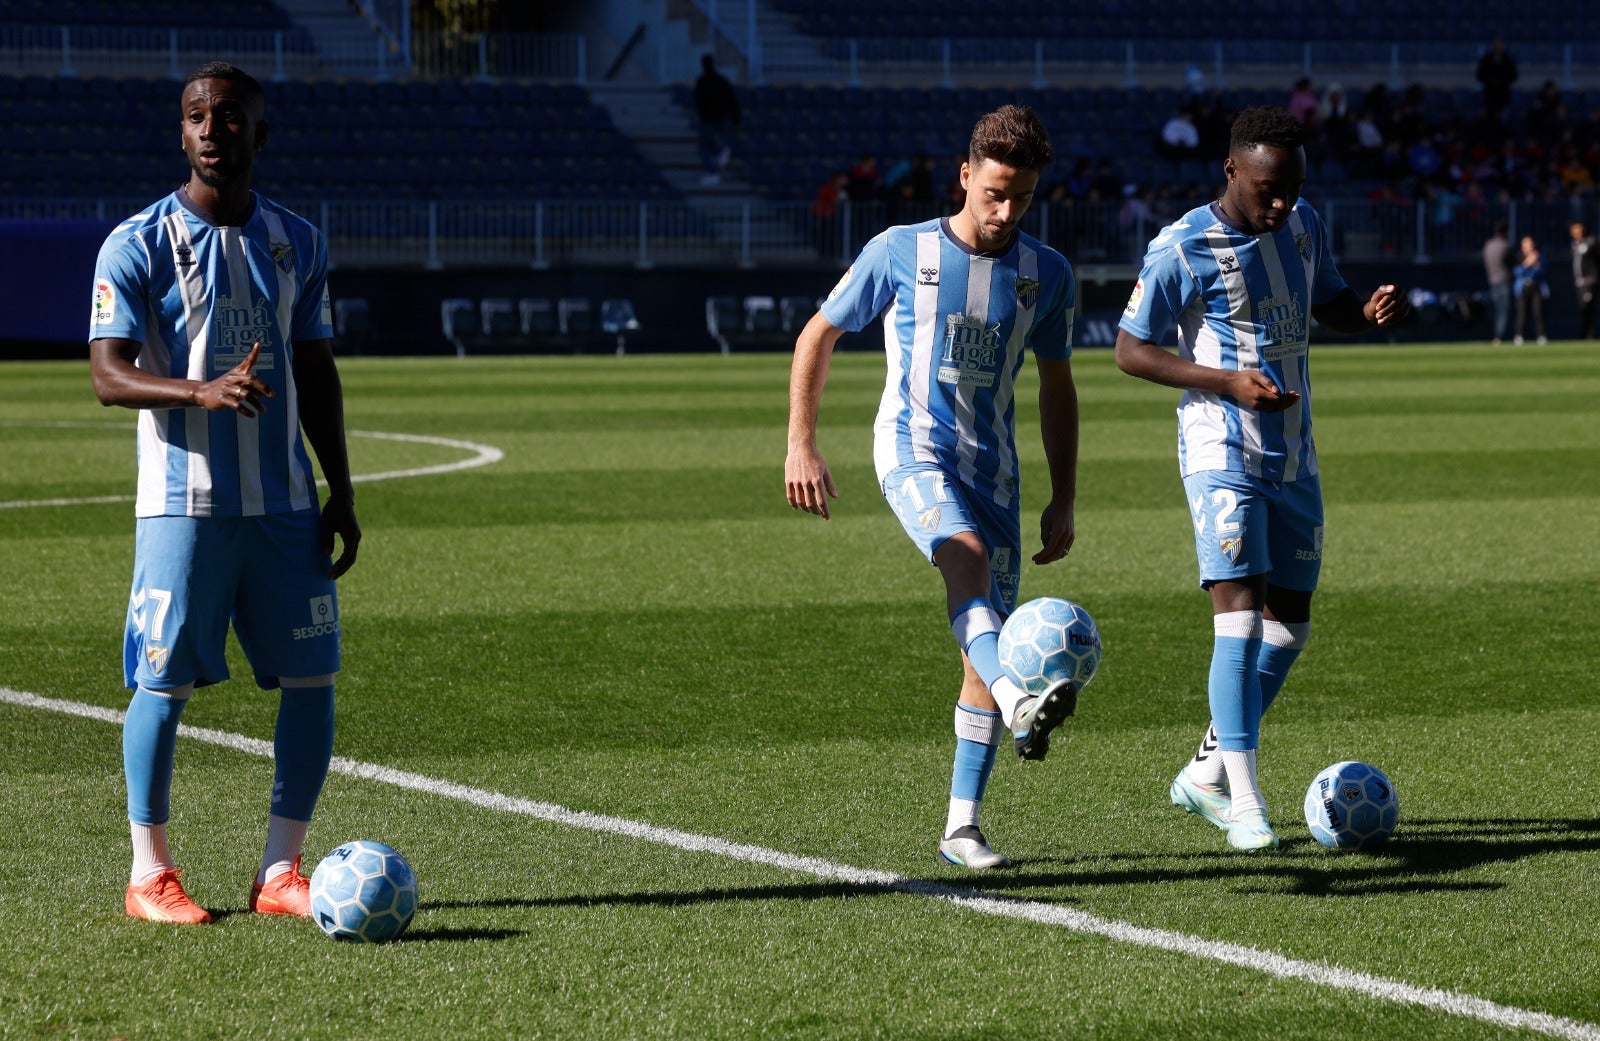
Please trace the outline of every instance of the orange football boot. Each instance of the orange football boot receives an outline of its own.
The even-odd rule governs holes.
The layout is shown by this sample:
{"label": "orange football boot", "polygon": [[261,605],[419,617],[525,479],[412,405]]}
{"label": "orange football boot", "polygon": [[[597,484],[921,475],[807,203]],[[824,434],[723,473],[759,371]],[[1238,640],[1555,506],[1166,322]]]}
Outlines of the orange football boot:
{"label": "orange football boot", "polygon": [[206,924],[212,921],[211,915],[190,898],[179,881],[182,871],[169,868],[142,885],[129,885],[125,900],[125,909],[130,916],[151,921],[185,924]]}
{"label": "orange football boot", "polygon": [[300,873],[300,858],[297,856],[290,870],[264,883],[253,883],[248,909],[256,913],[311,917],[310,898],[310,879]]}

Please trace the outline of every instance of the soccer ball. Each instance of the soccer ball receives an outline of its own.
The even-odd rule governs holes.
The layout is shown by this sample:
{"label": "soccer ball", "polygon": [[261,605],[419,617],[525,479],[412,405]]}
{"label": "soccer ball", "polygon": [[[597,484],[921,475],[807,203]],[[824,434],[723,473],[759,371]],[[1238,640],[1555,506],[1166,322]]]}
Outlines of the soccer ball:
{"label": "soccer ball", "polygon": [[1347,761],[1334,764],[1320,772],[1308,787],[1304,803],[1304,815],[1313,837],[1324,846],[1339,849],[1365,849],[1381,845],[1389,839],[1398,824],[1399,798],[1389,778],[1378,768],[1362,762]]}
{"label": "soccer ball", "polygon": [[382,843],[360,840],[340,845],[321,861],[311,877],[310,898],[313,919],[326,934],[336,939],[360,942],[379,942],[397,937],[408,927],[417,906],[417,886],[411,866],[398,851]]}
{"label": "soccer ball", "polygon": [[1038,695],[1060,680],[1071,678],[1079,689],[1087,685],[1095,675],[1102,656],[1102,644],[1096,625],[1086,610],[1072,601],[1053,597],[1042,597],[1023,603],[1007,620],[998,637],[999,660],[1007,676],[1029,695]]}

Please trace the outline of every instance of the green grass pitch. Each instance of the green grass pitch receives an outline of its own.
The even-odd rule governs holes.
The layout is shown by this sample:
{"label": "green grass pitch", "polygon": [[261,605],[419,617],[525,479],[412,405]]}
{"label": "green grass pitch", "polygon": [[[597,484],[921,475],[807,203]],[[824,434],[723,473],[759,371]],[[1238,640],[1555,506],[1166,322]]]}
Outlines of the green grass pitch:
{"label": "green grass pitch", "polygon": [[[1261,778],[1285,847],[1265,856],[1232,854],[1219,832],[1167,805],[1166,785],[1199,738],[1210,637],[1175,460],[1175,393],[1118,374],[1107,351],[1075,358],[1083,415],[1077,546],[1066,564],[1024,570],[1022,595],[1067,595],[1089,607],[1105,636],[1106,662],[1045,763],[1000,759],[984,810],[985,831],[1018,868],[974,878],[934,861],[948,788],[957,664],[937,577],[905,539],[874,486],[869,429],[883,382],[881,356],[839,355],[823,402],[821,443],[842,489],[830,523],[789,511],[782,497],[787,357],[352,359],[342,362],[355,470],[365,474],[448,466],[470,449],[365,436],[397,432],[494,446],[498,463],[360,484],[361,560],[341,584],[346,666],[340,677],[337,755],[480,790],[910,879],[897,889],[527,816],[344,774],[331,776],[307,845],[308,864],[345,839],[377,838],[406,852],[418,875],[423,907],[403,941],[374,947],[334,944],[304,921],[257,919],[243,911],[262,838],[271,767],[266,759],[195,740],[180,741],[171,835],[191,892],[220,918],[211,928],[158,927],[123,916],[128,851],[118,729],[110,723],[0,702],[0,1038],[63,1038],[1478,1038],[1546,1033],[1600,1039],[1600,757],[1600,351],[1588,343],[1540,348],[1318,346],[1312,375],[1329,526],[1314,634],[1264,732]],[[132,503],[134,484],[132,414],[96,405],[85,365],[12,363],[0,367],[0,688],[121,710],[120,637],[132,551]],[[1331,854],[1309,839],[1299,805],[1314,773],[1344,757],[1380,764],[1402,794],[1401,833],[1380,853]],[[270,740],[276,697],[256,690],[235,647],[233,681],[197,694],[184,723]],[[1220,963],[1206,941],[1442,993],[1431,1005]],[[1188,938],[1188,953],[993,914],[937,895],[966,894]],[[1018,403],[1027,534],[1047,493],[1030,366]],[[1484,1001],[1514,1015],[1478,1017]]]}

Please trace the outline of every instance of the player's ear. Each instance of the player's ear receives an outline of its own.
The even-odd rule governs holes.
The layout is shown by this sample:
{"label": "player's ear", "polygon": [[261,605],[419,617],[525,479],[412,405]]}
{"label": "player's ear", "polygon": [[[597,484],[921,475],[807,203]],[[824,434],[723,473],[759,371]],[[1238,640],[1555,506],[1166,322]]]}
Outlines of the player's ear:
{"label": "player's ear", "polygon": [[1225,158],[1223,167],[1226,178],[1230,182],[1234,181],[1236,177],[1236,168],[1233,160],[1231,156]]}
{"label": "player's ear", "polygon": [[968,189],[971,175],[971,166],[969,162],[964,161],[960,167],[959,176],[959,182],[963,190]]}

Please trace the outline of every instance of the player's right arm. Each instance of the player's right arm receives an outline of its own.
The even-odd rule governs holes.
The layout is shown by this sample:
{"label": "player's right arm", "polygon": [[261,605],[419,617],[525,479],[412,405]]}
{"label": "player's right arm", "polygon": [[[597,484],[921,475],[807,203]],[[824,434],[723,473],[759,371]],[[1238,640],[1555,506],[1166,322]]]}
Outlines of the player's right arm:
{"label": "player's right arm", "polygon": [[262,412],[264,398],[273,396],[272,389],[251,372],[260,350],[260,343],[255,344],[247,357],[232,369],[215,379],[207,382],[161,376],[139,368],[136,363],[142,345],[132,340],[117,338],[100,338],[90,342],[90,366],[95,392],[102,405],[142,409],[166,409],[199,406],[210,410],[231,409],[248,418],[254,418]]}
{"label": "player's right arm", "polygon": [[1270,376],[1258,370],[1230,370],[1203,365],[1168,352],[1156,342],[1200,296],[1194,274],[1177,244],[1151,248],[1120,322],[1114,350],[1116,365],[1125,373],[1166,386],[1231,398],[1243,407],[1262,412],[1284,411],[1300,399],[1297,392],[1281,390]]}
{"label": "player's right arm", "polygon": [[790,377],[790,406],[785,477],[787,499],[792,508],[802,510],[829,519],[828,498],[837,498],[838,492],[834,479],[816,444],[817,417],[834,347],[844,330],[834,325],[819,311],[806,325],[797,339]]}

